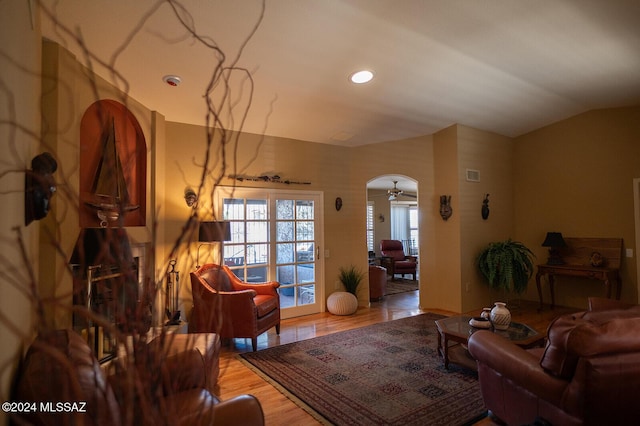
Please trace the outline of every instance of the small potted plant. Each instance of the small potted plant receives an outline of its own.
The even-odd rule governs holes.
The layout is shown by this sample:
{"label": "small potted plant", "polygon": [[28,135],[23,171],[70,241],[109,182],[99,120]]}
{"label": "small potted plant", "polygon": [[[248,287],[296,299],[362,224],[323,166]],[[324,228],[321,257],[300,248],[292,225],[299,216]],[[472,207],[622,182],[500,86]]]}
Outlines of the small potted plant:
{"label": "small potted plant", "polygon": [[350,315],[356,312],[358,306],[357,291],[361,282],[364,278],[365,274],[353,265],[348,266],[350,267],[341,267],[338,277],[346,290],[332,293],[327,300],[327,309],[332,313],[336,315]]}

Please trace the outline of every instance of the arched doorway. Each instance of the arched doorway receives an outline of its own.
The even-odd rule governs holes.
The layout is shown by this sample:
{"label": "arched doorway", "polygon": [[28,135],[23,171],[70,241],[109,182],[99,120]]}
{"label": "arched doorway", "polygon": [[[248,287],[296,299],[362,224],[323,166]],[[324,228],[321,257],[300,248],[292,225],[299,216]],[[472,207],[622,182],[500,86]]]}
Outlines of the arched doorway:
{"label": "arched doorway", "polygon": [[[419,243],[418,182],[406,175],[395,174],[378,176],[367,182],[367,244],[371,263],[378,264],[385,262],[380,257],[380,241],[392,239],[401,241],[405,255],[419,259],[420,248]],[[419,273],[414,281],[412,275],[399,275],[394,276],[388,275],[387,290],[390,295],[412,291],[415,295],[415,303],[418,304],[418,291]]]}

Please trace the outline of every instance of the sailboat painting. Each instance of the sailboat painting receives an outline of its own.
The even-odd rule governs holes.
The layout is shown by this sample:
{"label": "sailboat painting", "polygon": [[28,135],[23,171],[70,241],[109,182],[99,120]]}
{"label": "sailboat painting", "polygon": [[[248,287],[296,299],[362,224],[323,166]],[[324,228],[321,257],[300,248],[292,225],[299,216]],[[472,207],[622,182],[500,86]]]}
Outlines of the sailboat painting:
{"label": "sailboat painting", "polygon": [[106,100],[94,104],[86,111],[81,124],[81,159],[80,163],[82,212],[81,219],[81,227],[114,227],[144,225],[144,214],[129,214],[143,210],[145,189],[139,186],[140,182],[146,182],[146,145],[140,128],[136,120],[124,106],[114,101]]}

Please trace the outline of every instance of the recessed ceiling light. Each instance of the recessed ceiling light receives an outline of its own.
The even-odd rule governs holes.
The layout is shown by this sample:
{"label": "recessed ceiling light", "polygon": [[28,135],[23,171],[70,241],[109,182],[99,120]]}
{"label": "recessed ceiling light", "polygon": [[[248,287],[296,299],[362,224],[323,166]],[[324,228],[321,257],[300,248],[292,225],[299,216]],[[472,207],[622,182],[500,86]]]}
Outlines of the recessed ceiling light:
{"label": "recessed ceiling light", "polygon": [[177,86],[181,83],[181,79],[179,76],[173,75],[167,75],[163,77],[163,81],[167,84],[171,86]]}
{"label": "recessed ceiling light", "polygon": [[373,76],[373,72],[372,72],[368,70],[361,70],[363,71],[358,71],[352,74],[351,73],[350,79],[353,83],[360,84],[366,83],[372,80]]}

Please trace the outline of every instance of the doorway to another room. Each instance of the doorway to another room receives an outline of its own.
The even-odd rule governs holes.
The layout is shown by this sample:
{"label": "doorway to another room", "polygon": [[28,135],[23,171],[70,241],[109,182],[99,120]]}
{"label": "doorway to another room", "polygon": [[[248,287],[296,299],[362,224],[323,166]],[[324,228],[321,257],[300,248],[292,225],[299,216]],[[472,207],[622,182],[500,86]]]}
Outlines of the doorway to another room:
{"label": "doorway to another room", "polygon": [[[367,184],[367,243],[370,265],[378,265],[387,268],[387,278],[385,296],[406,292],[414,292],[417,296],[419,289],[419,278],[418,267],[420,247],[419,242],[418,186],[416,181],[406,176],[400,175],[384,175],[371,180]],[[390,258],[381,253],[381,241],[388,245],[390,240],[395,250],[400,249],[407,261],[415,261],[415,280],[410,266],[408,273],[406,268],[400,267],[396,270]]]}

